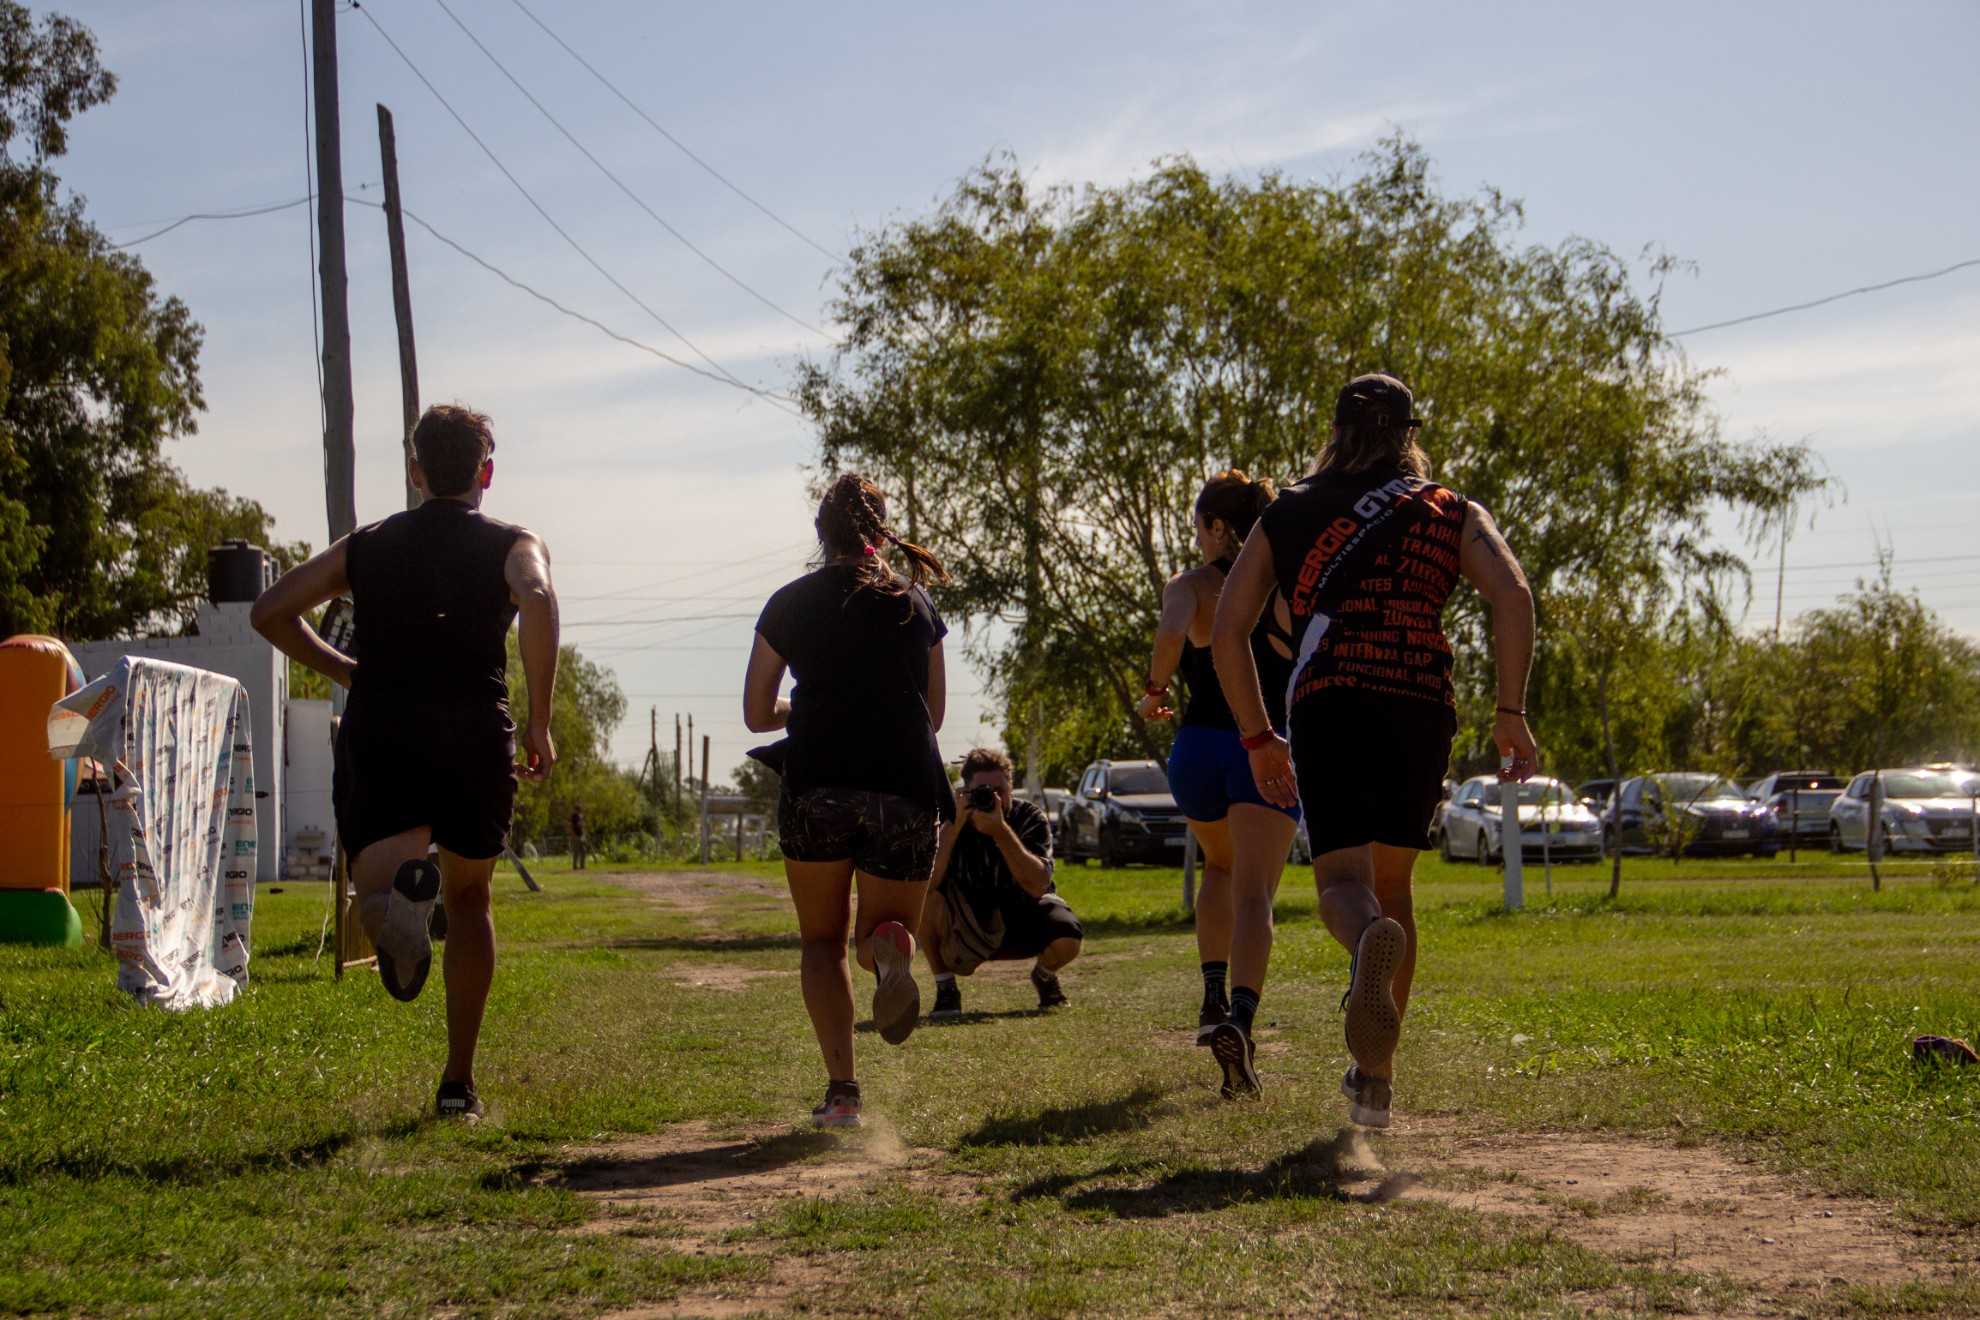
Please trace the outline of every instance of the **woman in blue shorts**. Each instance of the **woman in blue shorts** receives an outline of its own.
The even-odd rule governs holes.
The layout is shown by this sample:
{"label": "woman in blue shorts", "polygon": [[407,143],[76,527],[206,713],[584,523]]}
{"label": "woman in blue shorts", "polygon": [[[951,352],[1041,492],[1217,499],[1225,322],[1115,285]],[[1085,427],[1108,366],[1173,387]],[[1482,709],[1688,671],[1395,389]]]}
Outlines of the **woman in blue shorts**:
{"label": "woman in blue shorts", "polygon": [[[1204,563],[1169,580],[1139,714],[1149,720],[1175,717],[1167,702],[1170,678],[1179,672],[1189,693],[1167,767],[1172,793],[1197,838],[1206,873],[1196,901],[1196,929],[1204,986],[1197,1042],[1210,1048],[1223,1070],[1222,1093],[1226,1099],[1260,1092],[1250,1033],[1273,943],[1273,900],[1299,820],[1299,808],[1274,806],[1259,791],[1210,656],[1211,630],[1225,578],[1248,533],[1274,497],[1273,485],[1233,469],[1205,484],[1195,504],[1195,540]],[[1266,693],[1279,692],[1273,726],[1284,729],[1284,692],[1294,658],[1289,615],[1282,600],[1261,613],[1250,640]]]}

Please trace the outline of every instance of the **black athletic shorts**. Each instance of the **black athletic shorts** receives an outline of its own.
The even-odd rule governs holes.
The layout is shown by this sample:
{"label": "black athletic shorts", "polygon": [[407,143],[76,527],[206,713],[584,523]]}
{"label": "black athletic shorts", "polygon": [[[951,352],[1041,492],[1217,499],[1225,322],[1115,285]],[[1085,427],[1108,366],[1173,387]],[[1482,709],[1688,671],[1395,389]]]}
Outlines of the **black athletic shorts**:
{"label": "black athletic shorts", "polygon": [[1291,754],[1313,855],[1373,842],[1422,850],[1429,846],[1428,829],[1441,794],[1455,731],[1455,714],[1441,703],[1343,688],[1314,694],[1296,704],[1290,720]]}
{"label": "black athletic shorts", "polygon": [[1083,940],[1083,929],[1067,902],[1053,891],[1035,899],[1022,895],[1007,898],[996,906],[1005,923],[1005,936],[997,949],[990,957],[994,961],[1035,959],[1051,944],[1061,939]]}
{"label": "black athletic shorts", "polygon": [[794,796],[787,789],[780,797],[778,819],[781,852],[787,859],[803,862],[852,861],[858,870],[882,879],[925,882],[932,874],[939,825],[934,808],[894,795],[859,789],[816,788]]}
{"label": "black athletic shorts", "polygon": [[354,859],[371,843],[422,826],[431,828],[433,843],[466,859],[487,859],[501,854],[507,845],[517,791],[515,727],[505,709],[437,711],[429,707],[396,707],[354,699],[341,719],[335,746],[333,802],[338,832],[347,856]]}

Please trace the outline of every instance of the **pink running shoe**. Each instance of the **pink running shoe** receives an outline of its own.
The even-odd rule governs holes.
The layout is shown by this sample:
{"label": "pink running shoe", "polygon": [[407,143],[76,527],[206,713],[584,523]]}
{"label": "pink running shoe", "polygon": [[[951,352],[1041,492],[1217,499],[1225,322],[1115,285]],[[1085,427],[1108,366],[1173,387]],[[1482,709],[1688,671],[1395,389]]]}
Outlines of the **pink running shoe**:
{"label": "pink running shoe", "polygon": [[872,1020],[882,1039],[889,1044],[900,1044],[912,1033],[920,1018],[919,990],[912,973],[912,958],[915,948],[914,936],[898,921],[888,921],[877,926],[872,934],[873,958],[877,981],[872,1004]]}

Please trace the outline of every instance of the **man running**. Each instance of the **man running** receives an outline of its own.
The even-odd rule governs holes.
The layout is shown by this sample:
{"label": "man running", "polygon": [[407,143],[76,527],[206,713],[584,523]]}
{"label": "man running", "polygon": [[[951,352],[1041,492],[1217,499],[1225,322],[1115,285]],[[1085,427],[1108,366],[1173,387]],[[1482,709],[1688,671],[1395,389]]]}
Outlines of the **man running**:
{"label": "man running", "polygon": [[[1417,443],[1413,396],[1400,379],[1375,373],[1350,380],[1337,397],[1335,424],[1313,472],[1266,509],[1230,572],[1212,629],[1215,664],[1261,792],[1270,802],[1306,810],[1323,922],[1352,954],[1345,1035],[1354,1063],[1342,1082],[1354,1122],[1380,1127],[1389,1124],[1395,1051],[1414,970],[1417,947],[1410,879],[1416,854],[1425,847],[1456,727],[1451,648],[1441,626],[1441,612],[1460,575],[1477,587],[1491,607],[1498,695],[1493,737],[1513,779],[1530,777],[1538,758],[1523,702],[1535,638],[1532,597],[1522,572],[1485,508],[1429,480],[1429,460]],[[1275,587],[1289,603],[1300,644],[1288,695],[1290,744],[1270,726],[1249,638]]]}
{"label": "man running", "polygon": [[[443,896],[448,921],[444,961],[449,1052],[435,1102],[440,1115],[479,1120],[483,1112],[472,1067],[496,959],[489,886],[495,862],[506,847],[517,789],[517,743],[525,755],[521,778],[544,781],[556,761],[549,725],[560,635],[547,549],[534,533],[484,516],[478,509],[493,478],[493,437],[488,417],[462,406],[428,408],[414,430],[408,474],[424,503],[354,532],[283,576],[255,602],[253,627],[289,656],[351,691],[336,743],[333,797],[337,826],[357,892],[361,923],[376,947],[381,981],[397,1000],[416,999],[431,969],[431,908]],[[329,647],[302,618],[307,611],[348,591],[354,607],[354,634],[349,657]],[[506,634],[517,618],[530,715],[519,737],[508,707]]]}

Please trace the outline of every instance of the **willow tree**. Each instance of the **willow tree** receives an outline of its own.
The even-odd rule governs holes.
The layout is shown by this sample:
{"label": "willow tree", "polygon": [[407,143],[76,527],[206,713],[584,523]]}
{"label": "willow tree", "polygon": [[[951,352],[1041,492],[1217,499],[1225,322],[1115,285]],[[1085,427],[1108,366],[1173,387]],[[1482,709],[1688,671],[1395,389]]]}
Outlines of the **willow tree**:
{"label": "willow tree", "polygon": [[[1715,514],[1729,507],[1745,526],[1769,526],[1819,483],[1801,446],[1727,444],[1703,393],[1705,379],[1663,335],[1657,301],[1668,262],[1638,267],[1589,240],[1522,247],[1520,206],[1495,192],[1459,197],[1440,192],[1418,147],[1393,138],[1343,181],[1214,178],[1186,159],[1159,163],[1148,177],[1116,188],[1035,188],[1009,163],[986,163],[932,212],[867,234],[851,253],[832,309],[843,334],[830,361],[800,366],[797,392],[818,429],[824,470],[860,469],[893,490],[909,528],[953,564],[944,607],[974,622],[967,644],[1006,701],[1006,738],[1016,745],[1040,709],[1049,765],[1062,772],[1096,753],[1162,753],[1168,735],[1132,717],[1165,578],[1191,561],[1190,501],[1205,478],[1232,465],[1285,483],[1304,474],[1325,435],[1338,385],[1360,371],[1390,371],[1415,387],[1440,478],[1491,507],[1536,584],[1545,625],[1550,600],[1597,606],[1626,589],[1635,617],[1717,592],[1740,559],[1710,537]],[[1466,743],[1480,757],[1492,702],[1482,601],[1464,591],[1452,602]],[[1551,728],[1554,706],[1584,722],[1593,647],[1553,648],[1544,634],[1534,696],[1541,735],[1591,747],[1588,731]],[[1605,662],[1628,667],[1626,645]]]}

